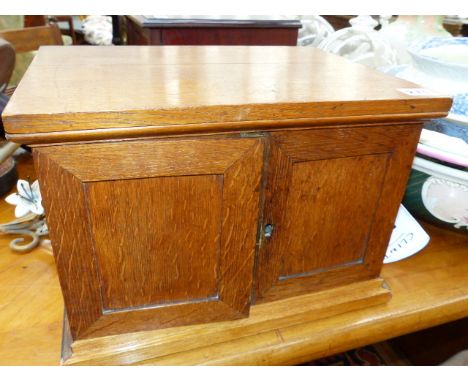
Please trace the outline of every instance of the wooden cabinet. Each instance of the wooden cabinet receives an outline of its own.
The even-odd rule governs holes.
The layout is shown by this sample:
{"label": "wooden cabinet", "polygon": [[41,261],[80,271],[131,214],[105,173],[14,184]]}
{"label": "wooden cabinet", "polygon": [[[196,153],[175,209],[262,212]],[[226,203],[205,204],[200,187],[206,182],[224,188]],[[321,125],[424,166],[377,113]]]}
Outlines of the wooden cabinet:
{"label": "wooden cabinet", "polygon": [[162,18],[147,16],[125,16],[127,40],[127,45],[266,45],[293,46],[297,45],[298,31],[302,26],[300,20],[272,19],[245,19],[181,18]]}
{"label": "wooden cabinet", "polygon": [[[66,322],[72,342],[95,337],[238,319],[242,320],[228,332],[236,336],[258,327],[267,328],[264,317],[297,323],[309,308],[318,317],[386,301],[389,293],[378,279],[387,245],[412,162],[423,119],[444,116],[451,105],[449,97],[409,97],[401,88],[416,86],[313,49],[278,47],[50,47],[41,49],[2,117],[10,140],[32,145],[67,314]],[[345,295],[333,302],[342,285],[350,285]],[[328,297],[314,298],[313,293],[327,288]],[[263,306],[261,315],[250,315],[255,306]],[[380,290],[367,291],[370,285]]]}
{"label": "wooden cabinet", "polygon": [[356,126],[333,129],[314,129],[226,135],[216,138],[196,136],[191,139],[165,139],[43,147],[36,149],[36,162],[55,251],[72,334],[78,338],[247,317],[251,302],[260,303],[296,296],[322,289],[378,276],[398,205],[401,199],[419,131],[417,126]]}

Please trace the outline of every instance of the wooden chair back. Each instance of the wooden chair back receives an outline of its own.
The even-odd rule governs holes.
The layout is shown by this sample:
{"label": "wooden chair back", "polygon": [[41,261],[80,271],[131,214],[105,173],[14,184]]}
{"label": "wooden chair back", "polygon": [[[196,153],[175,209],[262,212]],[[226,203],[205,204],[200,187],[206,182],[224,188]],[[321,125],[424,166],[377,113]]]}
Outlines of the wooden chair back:
{"label": "wooden chair back", "polygon": [[10,43],[0,38],[0,92],[2,92],[6,87],[11,77],[14,68],[15,62],[15,51]]}
{"label": "wooden chair back", "polygon": [[72,39],[73,44],[76,44],[77,40],[73,21],[73,16],[69,15],[24,15],[24,28],[32,27],[43,26],[49,23],[57,23],[62,22],[68,24],[68,30],[64,30],[64,28],[61,28],[61,34],[69,35]]}
{"label": "wooden chair back", "polygon": [[47,17],[44,15],[24,15],[24,26],[25,28],[43,26],[47,24]]}
{"label": "wooden chair back", "polygon": [[49,24],[49,25],[19,29],[13,29],[0,31],[0,38],[6,40],[13,45],[14,48],[17,53],[22,53],[36,50],[43,45],[63,45],[63,42],[60,30],[57,24]]}

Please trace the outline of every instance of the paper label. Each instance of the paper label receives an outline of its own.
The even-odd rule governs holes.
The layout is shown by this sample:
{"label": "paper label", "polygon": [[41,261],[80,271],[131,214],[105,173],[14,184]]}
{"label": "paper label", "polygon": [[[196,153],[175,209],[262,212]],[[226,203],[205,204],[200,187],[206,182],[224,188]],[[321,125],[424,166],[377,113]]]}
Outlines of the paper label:
{"label": "paper label", "polygon": [[397,90],[405,94],[412,96],[441,96],[441,94],[437,93],[432,90],[424,88],[398,88]]}
{"label": "paper label", "polygon": [[406,209],[402,204],[400,207],[395,224],[385,256],[384,263],[389,263],[404,259],[418,252],[426,246],[430,239],[427,234],[419,224]]}

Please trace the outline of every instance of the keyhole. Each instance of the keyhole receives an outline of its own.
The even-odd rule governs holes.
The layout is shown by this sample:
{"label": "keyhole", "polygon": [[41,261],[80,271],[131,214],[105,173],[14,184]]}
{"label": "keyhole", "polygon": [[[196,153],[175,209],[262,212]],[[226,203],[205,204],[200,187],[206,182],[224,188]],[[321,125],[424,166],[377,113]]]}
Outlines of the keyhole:
{"label": "keyhole", "polygon": [[266,224],[264,228],[264,234],[265,238],[269,238],[273,235],[272,234],[274,228],[272,224]]}

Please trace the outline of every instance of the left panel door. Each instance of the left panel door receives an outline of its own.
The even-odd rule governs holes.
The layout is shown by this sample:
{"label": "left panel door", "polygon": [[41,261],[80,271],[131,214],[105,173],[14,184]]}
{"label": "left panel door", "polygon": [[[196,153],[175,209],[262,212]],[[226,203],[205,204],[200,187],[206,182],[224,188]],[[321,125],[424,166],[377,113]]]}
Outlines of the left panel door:
{"label": "left panel door", "polygon": [[259,200],[264,144],[261,138],[194,139],[152,140],[42,147],[35,150],[35,160],[72,338],[78,339],[175,326],[241,318],[247,316],[249,311],[259,208]]}

